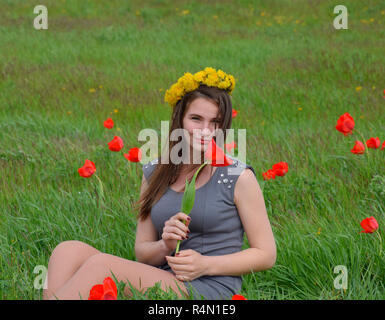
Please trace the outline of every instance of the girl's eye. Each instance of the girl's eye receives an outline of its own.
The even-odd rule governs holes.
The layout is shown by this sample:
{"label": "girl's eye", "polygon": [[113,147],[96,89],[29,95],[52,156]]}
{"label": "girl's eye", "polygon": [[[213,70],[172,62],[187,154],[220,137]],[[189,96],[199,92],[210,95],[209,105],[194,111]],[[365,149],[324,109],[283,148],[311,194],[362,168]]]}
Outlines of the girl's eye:
{"label": "girl's eye", "polygon": [[[192,117],[193,120],[198,120],[200,119],[196,117]],[[220,123],[220,120],[213,120],[213,122]]]}

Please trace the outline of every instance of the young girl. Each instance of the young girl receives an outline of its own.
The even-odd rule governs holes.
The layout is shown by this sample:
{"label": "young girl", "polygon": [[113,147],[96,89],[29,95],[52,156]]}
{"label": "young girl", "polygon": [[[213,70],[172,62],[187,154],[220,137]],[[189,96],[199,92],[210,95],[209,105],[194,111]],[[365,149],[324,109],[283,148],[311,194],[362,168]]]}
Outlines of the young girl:
{"label": "young girl", "polygon": [[[189,216],[180,211],[186,178],[191,180],[198,167],[203,163],[205,152],[212,138],[216,140],[217,129],[223,130],[224,141],[232,120],[232,106],[230,96],[235,84],[234,78],[220,70],[207,68],[193,75],[187,73],[166,92],[166,99],[173,108],[170,136],[174,129],[183,129],[182,150],[173,147],[181,142],[170,139],[166,163],[162,163],[162,156],[142,166],[143,174],[139,201],[140,205],[135,246],[136,262],[102,252],[80,241],[64,241],[55,248],[50,258],[48,268],[48,287],[42,296],[46,299],[87,299],[92,286],[103,282],[104,277],[115,275],[118,281],[128,281],[137,289],[143,291],[160,281],[163,290],[173,289],[181,298],[191,295],[196,299],[229,299],[241,289],[242,283],[241,275],[268,269],[274,266],[276,258],[276,245],[266,210],[263,195],[256,178],[254,169],[236,158],[228,156],[233,162],[227,166],[213,166],[206,164],[198,173],[195,184],[196,192],[194,206]],[[247,236],[250,247],[242,251],[244,231]],[[181,241],[179,254],[174,255],[178,240]],[[201,156],[199,164],[193,159],[193,154]],[[125,288],[125,295],[131,296],[128,284]],[[174,163],[177,157],[184,159],[182,163]]]}

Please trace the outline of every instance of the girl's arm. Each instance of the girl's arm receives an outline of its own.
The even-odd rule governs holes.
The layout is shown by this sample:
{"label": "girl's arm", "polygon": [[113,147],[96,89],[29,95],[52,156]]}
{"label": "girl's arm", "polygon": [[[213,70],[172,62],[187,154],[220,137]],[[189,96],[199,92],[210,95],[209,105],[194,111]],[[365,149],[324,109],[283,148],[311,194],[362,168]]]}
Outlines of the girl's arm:
{"label": "girl's arm", "polygon": [[[151,220],[150,214],[144,221],[138,220],[137,226],[135,246],[135,253],[137,261],[140,262],[155,266],[159,266],[166,263],[165,256],[171,254],[172,250],[167,249],[163,240],[164,239],[158,240],[157,236],[157,232]],[[140,193],[142,194],[147,186],[147,183],[143,174],[142,180],[141,191]]]}
{"label": "girl's arm", "polygon": [[241,174],[236,183],[234,193],[234,203],[236,204],[239,215],[250,245],[250,248],[231,254],[220,256],[207,256],[207,273],[210,275],[238,275],[270,269],[274,266],[276,259],[276,246],[274,237],[268,217],[264,200],[263,193],[253,173],[250,169],[245,169]]}

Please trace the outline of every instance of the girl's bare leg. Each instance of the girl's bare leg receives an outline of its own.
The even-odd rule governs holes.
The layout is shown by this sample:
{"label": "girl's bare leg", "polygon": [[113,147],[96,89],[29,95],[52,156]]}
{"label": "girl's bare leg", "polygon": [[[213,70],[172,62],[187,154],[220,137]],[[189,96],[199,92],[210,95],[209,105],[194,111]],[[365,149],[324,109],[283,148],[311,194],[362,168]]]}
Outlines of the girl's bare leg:
{"label": "girl's bare leg", "polygon": [[[177,280],[173,274],[169,272],[152,266],[105,253],[99,253],[88,258],[69,280],[49,299],[53,300],[57,299],[64,300],[79,300],[80,298],[87,301],[90,290],[95,284],[102,284],[104,279],[109,276],[113,279],[112,272],[119,282],[123,281],[127,283],[124,293],[127,297],[131,296],[128,281],[137,289],[143,292],[148,288],[154,286],[156,282],[161,281],[161,288],[166,291],[170,288],[177,293],[179,297],[188,297],[188,292],[183,282]],[[180,294],[180,289],[185,295]]]}
{"label": "girl's bare leg", "polygon": [[52,253],[48,264],[47,285],[47,289],[43,289],[43,300],[47,300],[55,292],[68,281],[85,261],[90,257],[101,252],[93,247],[83,242],[75,240],[71,240],[62,242],[56,246]]}

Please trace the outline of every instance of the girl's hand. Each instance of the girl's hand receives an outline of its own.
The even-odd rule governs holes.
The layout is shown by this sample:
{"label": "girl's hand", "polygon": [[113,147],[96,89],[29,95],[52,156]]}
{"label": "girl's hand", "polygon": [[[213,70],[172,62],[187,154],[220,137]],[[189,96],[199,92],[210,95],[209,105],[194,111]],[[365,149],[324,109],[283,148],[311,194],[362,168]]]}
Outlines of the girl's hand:
{"label": "girl's hand", "polygon": [[[175,250],[177,245],[177,241],[187,239],[189,231],[188,226],[191,220],[191,218],[186,214],[182,212],[179,212],[173,216],[168,220],[166,221],[164,226],[162,235],[162,239],[166,247],[171,251]],[[185,223],[181,222],[185,220]]]}
{"label": "girl's hand", "polygon": [[175,274],[177,279],[181,281],[191,281],[197,278],[207,274],[207,270],[209,265],[208,262],[209,257],[201,255],[200,253],[191,249],[186,250],[182,250],[174,257],[170,256],[166,256],[166,259],[169,265]]}

